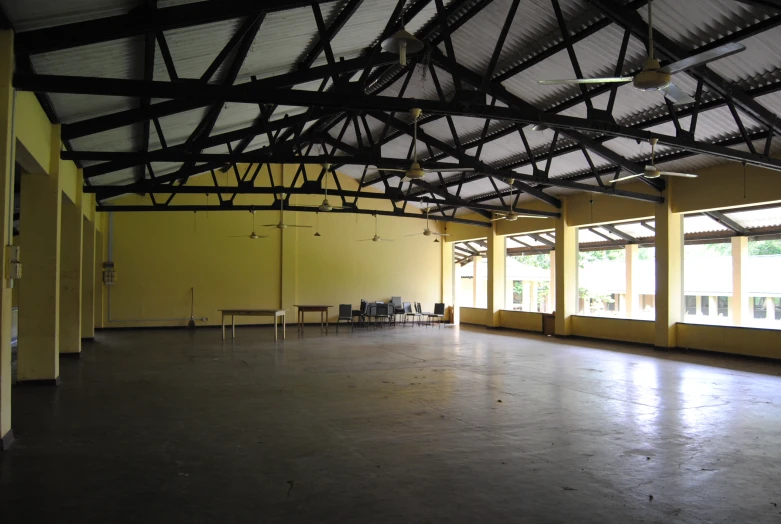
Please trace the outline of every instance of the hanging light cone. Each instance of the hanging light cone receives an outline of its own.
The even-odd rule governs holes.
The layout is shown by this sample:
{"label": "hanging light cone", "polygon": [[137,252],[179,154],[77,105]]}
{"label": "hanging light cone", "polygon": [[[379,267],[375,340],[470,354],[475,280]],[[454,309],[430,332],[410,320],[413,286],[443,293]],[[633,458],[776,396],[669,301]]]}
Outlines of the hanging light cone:
{"label": "hanging light cone", "polygon": [[394,53],[399,55],[399,63],[404,67],[407,63],[407,53],[415,53],[421,51],[424,47],[423,42],[418,39],[404,28],[402,28],[393,35],[384,40],[381,45],[382,49],[388,52]]}

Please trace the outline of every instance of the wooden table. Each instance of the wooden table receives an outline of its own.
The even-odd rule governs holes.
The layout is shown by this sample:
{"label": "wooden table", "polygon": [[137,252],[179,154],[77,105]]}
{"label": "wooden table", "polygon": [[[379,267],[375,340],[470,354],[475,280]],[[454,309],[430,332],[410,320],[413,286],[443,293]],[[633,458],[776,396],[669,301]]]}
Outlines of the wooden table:
{"label": "wooden table", "polygon": [[320,312],[321,316],[321,332],[323,329],[323,322],[325,318],[325,332],[328,333],[328,309],[334,306],[326,305],[294,305],[298,310],[297,323],[299,332],[303,332],[304,320],[304,313],[309,312]]}
{"label": "wooden table", "polygon": [[281,321],[283,328],[283,341],[286,337],[286,310],[260,309],[226,309],[222,310],[218,310],[222,313],[222,338],[225,339],[225,320],[226,316],[231,316],[232,332],[233,339],[235,336],[235,316],[269,316],[274,317],[274,327],[275,341],[278,340],[277,318],[281,317]]}

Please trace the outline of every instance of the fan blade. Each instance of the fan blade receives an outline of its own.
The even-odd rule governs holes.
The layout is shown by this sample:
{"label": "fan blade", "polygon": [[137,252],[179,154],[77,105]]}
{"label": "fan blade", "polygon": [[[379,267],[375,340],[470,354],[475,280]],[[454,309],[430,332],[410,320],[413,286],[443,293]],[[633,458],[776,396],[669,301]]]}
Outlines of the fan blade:
{"label": "fan blade", "polygon": [[362,239],[357,241],[361,242],[367,241],[371,241],[374,239]]}
{"label": "fan blade", "polygon": [[696,101],[689,95],[683,91],[674,84],[670,83],[664,90],[665,96],[667,98],[675,105],[683,105],[693,103]]}
{"label": "fan blade", "polygon": [[498,218],[493,219],[489,220],[492,222],[502,220],[504,220],[506,217],[503,216]]}
{"label": "fan blade", "polygon": [[605,78],[597,78],[575,79],[540,80],[537,82],[541,85],[562,85],[585,84],[615,83],[625,83],[633,81],[632,77],[609,77]]}
{"label": "fan blade", "polygon": [[380,238],[382,239],[378,239],[378,241],[383,242],[392,242],[395,240],[389,239],[384,239]]}
{"label": "fan blade", "polygon": [[529,218],[544,219],[549,218],[551,217],[538,215],[524,214],[518,214],[517,216],[524,218]]}
{"label": "fan blade", "polygon": [[736,43],[729,43],[718,47],[683,59],[663,67],[659,71],[666,73],[672,74],[686,70],[695,67],[701,66],[709,62],[716,60],[744,51],[746,48],[742,44]]}
{"label": "fan blade", "polygon": [[446,168],[442,169],[436,168],[428,168],[424,167],[423,169],[428,172],[473,172],[475,168]]}
{"label": "fan blade", "polygon": [[431,232],[432,235],[438,236],[442,237],[451,236],[451,234],[446,234],[434,232]]}
{"label": "fan blade", "polygon": [[408,171],[406,169],[392,168],[381,168],[376,166],[372,166],[379,170],[383,171],[400,172],[404,172]]}
{"label": "fan blade", "polygon": [[415,234],[405,235],[405,237],[419,236],[425,234],[423,233],[417,233]]}
{"label": "fan blade", "polygon": [[659,173],[663,176],[670,176],[688,178],[696,178],[699,176],[695,174],[682,173],[674,172],[662,171]]}
{"label": "fan blade", "polygon": [[620,178],[609,181],[609,183],[616,183],[621,181],[638,177],[644,176],[644,173],[637,173],[639,174],[635,174]]}
{"label": "fan blade", "polygon": [[249,238],[249,235],[233,235],[235,236],[231,236],[228,238]]}
{"label": "fan blade", "polygon": [[267,225],[263,225],[263,227],[278,227],[279,224],[265,224]]}
{"label": "fan blade", "polygon": [[308,225],[289,225],[288,223],[287,227],[290,228],[312,228],[312,226]]}

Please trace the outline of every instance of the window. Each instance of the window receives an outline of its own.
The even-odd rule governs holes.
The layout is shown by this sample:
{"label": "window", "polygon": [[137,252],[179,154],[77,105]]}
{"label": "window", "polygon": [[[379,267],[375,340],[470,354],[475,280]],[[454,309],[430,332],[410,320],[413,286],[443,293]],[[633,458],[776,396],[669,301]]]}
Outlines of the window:
{"label": "window", "polygon": [[476,240],[456,243],[454,249],[456,280],[458,286],[457,293],[458,306],[464,307],[487,308],[487,261],[485,257],[487,249],[486,240]]}
{"label": "window", "polygon": [[720,242],[721,243],[693,244],[684,246],[684,269],[683,282],[685,301],[684,321],[693,323],[729,325],[733,324],[730,303],[733,288],[732,283],[732,248],[730,243]]}
{"label": "window", "polygon": [[580,315],[626,317],[626,270],[625,251],[621,248],[611,250],[588,250],[579,252],[578,293],[578,311]]}
{"label": "window", "polygon": [[743,317],[749,320],[745,324],[755,327],[775,329],[781,329],[781,240],[774,239],[766,240],[759,239],[755,240],[748,239],[748,261],[746,274],[748,282],[744,284],[748,291],[750,312]]}
{"label": "window", "polygon": [[505,262],[506,293],[505,302],[505,309],[518,311],[541,312],[552,312],[554,308],[554,298],[552,292],[551,281],[556,279],[551,272],[551,262],[550,253],[509,255],[514,252],[513,248],[507,247],[508,255]]}

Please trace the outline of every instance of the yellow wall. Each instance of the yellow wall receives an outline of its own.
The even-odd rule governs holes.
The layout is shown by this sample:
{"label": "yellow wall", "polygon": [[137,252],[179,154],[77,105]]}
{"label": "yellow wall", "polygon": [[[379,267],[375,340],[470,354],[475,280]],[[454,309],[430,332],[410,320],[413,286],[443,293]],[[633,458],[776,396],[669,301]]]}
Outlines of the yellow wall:
{"label": "yellow wall", "polygon": [[677,343],[678,347],[754,356],[781,359],[781,331],[764,329],[703,325],[680,323],[676,325],[677,333]]}
{"label": "yellow wall", "polygon": [[543,326],[543,314],[539,313],[503,310],[500,313],[500,323],[501,327],[520,330],[538,332],[542,332]]}
{"label": "yellow wall", "polygon": [[743,165],[733,162],[698,171],[700,177],[696,179],[675,178],[672,182],[673,188],[672,211],[679,213],[744,206],[761,203],[781,202],[781,183],[779,172],[747,165],[744,172]]}
{"label": "yellow wall", "polygon": [[655,322],[630,319],[605,318],[597,317],[579,316],[575,315],[572,319],[572,335],[593,338],[638,343],[654,345]]}
{"label": "yellow wall", "polygon": [[487,325],[487,309],[481,308],[460,307],[460,323],[466,324]]}
{"label": "yellow wall", "polygon": [[[244,211],[220,211],[208,213],[172,212],[114,213],[114,256],[117,278],[111,292],[112,323],[105,323],[109,327],[152,325],[184,325],[190,313],[190,289],[195,287],[195,317],[209,317],[209,324],[219,324],[218,308],[278,308],[280,304],[289,309],[288,322],[295,321],[294,304],[332,304],[331,317],[336,319],[339,303],[348,303],[357,308],[361,299],[388,301],[393,296],[401,296],[404,301],[419,301],[427,311],[440,301],[442,277],[441,247],[430,237],[406,235],[422,232],[426,222],[420,219],[379,216],[379,235],[394,242],[358,242],[374,236],[374,217],[368,215],[319,213],[319,237],[314,237],[317,214],[285,212],[285,223],[314,226],[310,228],[289,228],[282,233],[279,229],[261,226],[279,222],[279,212],[256,212],[256,233],[270,237],[259,241],[246,238],[252,227],[251,213]],[[293,195],[292,205],[318,205],[323,198],[312,195]],[[270,204],[271,196],[245,196],[236,199],[237,204]],[[205,202],[205,195],[179,195],[173,203]],[[385,201],[364,199],[360,206],[385,210]],[[183,319],[158,322],[119,322],[115,321],[152,318]],[[118,204],[140,203],[146,199],[134,196],[122,199]],[[339,176],[344,189],[358,182]],[[285,183],[289,185],[293,170],[286,166]],[[273,166],[277,184],[282,166]],[[280,282],[284,282],[284,300],[280,300]],[[221,183],[229,183],[230,179],[221,175]],[[280,235],[284,233],[284,252]],[[258,323],[256,317],[245,322]],[[432,223],[432,230],[440,226]]]}
{"label": "yellow wall", "polygon": [[[582,193],[568,196],[566,200],[569,226],[580,226],[640,219],[645,218],[654,218],[655,210],[653,203],[594,193]],[[638,182],[620,186],[621,189],[650,194],[658,195],[658,192],[652,191],[650,187],[643,183]]]}
{"label": "yellow wall", "polygon": [[[449,223],[445,226],[446,232],[449,236],[444,238],[448,242],[458,242],[466,240],[471,240],[485,238],[491,232],[490,227],[484,227],[467,224],[455,223]],[[458,217],[470,220],[485,221],[488,223],[485,217],[475,214],[471,214]]]}
{"label": "yellow wall", "polygon": [[[18,151],[17,154],[25,169],[34,174],[41,174],[48,173],[50,154],[52,126],[34,94],[29,92],[18,92],[16,96],[15,123],[15,132],[17,140],[21,142],[23,151]],[[25,162],[25,154],[37,164],[36,168],[29,162]]]}

